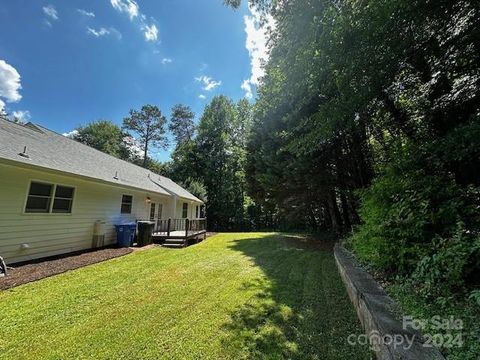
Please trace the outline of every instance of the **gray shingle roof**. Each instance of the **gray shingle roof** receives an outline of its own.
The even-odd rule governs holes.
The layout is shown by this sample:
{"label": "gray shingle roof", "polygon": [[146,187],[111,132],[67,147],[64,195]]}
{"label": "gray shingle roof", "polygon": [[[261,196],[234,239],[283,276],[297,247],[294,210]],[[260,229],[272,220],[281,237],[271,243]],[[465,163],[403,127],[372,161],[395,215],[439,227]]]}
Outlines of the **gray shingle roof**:
{"label": "gray shingle roof", "polygon": [[[99,180],[113,184],[128,186],[155,193],[167,195],[176,195],[183,198],[200,202],[200,200],[168,178],[161,176],[141,167],[106,154],[90,147],[56,133],[39,125],[29,123],[25,125],[17,124],[0,118],[0,158],[12,161],[55,170]],[[25,146],[29,158],[23,157],[18,154],[23,152]]]}

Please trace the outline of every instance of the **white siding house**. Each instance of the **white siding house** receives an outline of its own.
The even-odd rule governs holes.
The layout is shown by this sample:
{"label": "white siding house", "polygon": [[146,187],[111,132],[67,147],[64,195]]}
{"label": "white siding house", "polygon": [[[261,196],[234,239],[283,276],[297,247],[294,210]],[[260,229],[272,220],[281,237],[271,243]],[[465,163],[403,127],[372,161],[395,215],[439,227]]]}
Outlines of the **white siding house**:
{"label": "white siding house", "polygon": [[0,119],[0,255],[9,263],[22,261],[91,248],[95,222],[99,220],[105,222],[105,246],[116,241],[114,225],[137,220],[179,218],[197,219],[201,214],[196,209],[204,203],[169,179],[153,173],[148,170],[110,156],[32,123],[21,125]]}

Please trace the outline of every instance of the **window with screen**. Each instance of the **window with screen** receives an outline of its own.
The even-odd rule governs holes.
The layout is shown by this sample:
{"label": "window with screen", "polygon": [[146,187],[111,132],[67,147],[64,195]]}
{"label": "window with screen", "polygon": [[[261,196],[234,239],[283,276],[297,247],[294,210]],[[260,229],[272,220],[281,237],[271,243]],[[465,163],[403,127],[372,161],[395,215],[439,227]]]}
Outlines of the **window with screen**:
{"label": "window with screen", "polygon": [[132,210],[133,198],[133,196],[129,195],[122,195],[121,210],[121,214],[131,214]]}
{"label": "window with screen", "polygon": [[74,188],[68,186],[51,184],[42,182],[32,181],[30,185],[25,208],[25,213],[66,213],[68,214],[72,212],[72,208],[74,195]]}
{"label": "window with screen", "polygon": [[157,217],[158,219],[162,219],[163,205],[164,204],[158,204],[158,208]]}
{"label": "window with screen", "polygon": [[52,213],[71,213],[74,193],[74,188],[65,186],[57,185],[55,189],[55,194],[52,209]]}
{"label": "window with screen", "polygon": [[183,203],[182,212],[182,218],[187,218],[188,214],[188,203]]}
{"label": "window with screen", "polygon": [[150,214],[150,219],[151,221],[155,220],[155,209],[156,205],[155,203],[151,203]]}
{"label": "window with screen", "polygon": [[25,210],[25,212],[30,213],[49,213],[52,195],[54,184],[49,184],[37,182],[31,182],[27,200]]}

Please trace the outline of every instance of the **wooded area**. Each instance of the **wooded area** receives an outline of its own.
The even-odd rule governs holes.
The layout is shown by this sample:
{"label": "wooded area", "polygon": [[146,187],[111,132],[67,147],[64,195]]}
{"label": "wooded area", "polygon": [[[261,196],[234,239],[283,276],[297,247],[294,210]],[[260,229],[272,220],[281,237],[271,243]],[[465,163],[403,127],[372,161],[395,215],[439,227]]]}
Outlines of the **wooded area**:
{"label": "wooded area", "polygon": [[277,223],[308,229],[328,229],[348,238],[348,244],[362,261],[398,286],[399,297],[418,296],[403,302],[415,315],[454,314],[468,322],[467,346],[460,350],[446,350],[450,358],[473,359],[480,353],[478,342],[479,329],[478,308],[480,304],[480,96],[480,1],[384,0],[352,1],[252,0],[251,4],[272,15],[276,25],[270,33],[270,56],[255,106],[252,129],[247,148],[246,173],[249,193],[258,205],[271,210]]}

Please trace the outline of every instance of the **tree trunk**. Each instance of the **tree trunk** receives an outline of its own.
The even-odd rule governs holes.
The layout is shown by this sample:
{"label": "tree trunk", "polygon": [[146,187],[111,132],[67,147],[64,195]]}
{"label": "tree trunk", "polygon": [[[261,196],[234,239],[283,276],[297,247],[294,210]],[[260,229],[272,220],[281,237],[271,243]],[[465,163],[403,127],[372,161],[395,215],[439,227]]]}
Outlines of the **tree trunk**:
{"label": "tree trunk", "polygon": [[345,230],[349,231],[353,230],[352,229],[350,218],[348,202],[346,196],[344,192],[340,192],[340,196],[342,208],[343,222],[344,222]]}
{"label": "tree trunk", "polygon": [[415,139],[416,132],[414,128],[410,122],[407,114],[403,110],[398,108],[395,103],[393,99],[392,100],[387,92],[382,92],[381,99],[383,103],[385,108],[390,114],[393,118],[397,127],[410,139]]}
{"label": "tree trunk", "polygon": [[339,210],[337,204],[336,200],[335,191],[333,190],[328,194],[327,201],[327,206],[330,217],[332,230],[336,233],[340,233],[341,229],[341,219]]}
{"label": "tree trunk", "polygon": [[148,141],[146,141],[145,144],[144,148],[144,152],[143,165],[142,165],[145,169],[147,164],[148,147]]}

